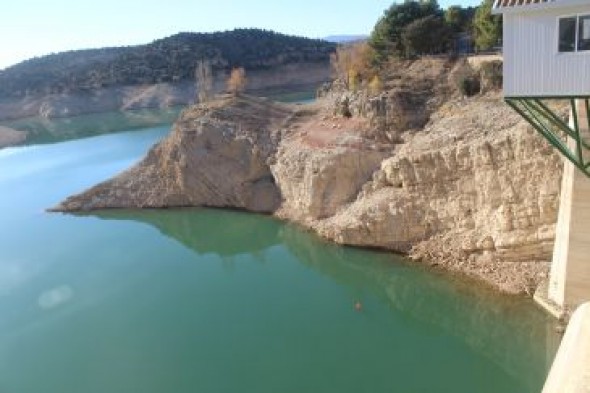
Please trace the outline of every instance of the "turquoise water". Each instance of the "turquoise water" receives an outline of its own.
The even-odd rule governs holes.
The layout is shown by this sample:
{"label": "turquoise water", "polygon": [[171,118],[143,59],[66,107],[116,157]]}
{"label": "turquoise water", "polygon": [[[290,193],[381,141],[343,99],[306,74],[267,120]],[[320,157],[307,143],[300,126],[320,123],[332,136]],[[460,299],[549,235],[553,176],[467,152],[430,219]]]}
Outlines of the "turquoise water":
{"label": "turquoise water", "polygon": [[52,143],[111,133],[123,130],[139,129],[151,127],[166,126],[173,122],[181,111],[182,107],[156,109],[149,109],[93,114],[89,114],[66,118],[50,119],[35,117],[0,122],[0,125],[27,132],[26,145]]}
{"label": "turquoise water", "polygon": [[[166,135],[170,127],[158,127],[52,144],[0,149],[0,392],[16,393],[245,392],[372,392],[490,392],[539,393],[557,344],[551,321],[528,300],[503,297],[447,275],[434,274],[392,255],[330,245],[299,229],[267,217],[239,212],[204,209],[148,211],[112,211],[80,216],[45,213],[45,209],[129,166],[143,155],[152,143]],[[362,310],[355,310],[354,303],[361,302]]]}

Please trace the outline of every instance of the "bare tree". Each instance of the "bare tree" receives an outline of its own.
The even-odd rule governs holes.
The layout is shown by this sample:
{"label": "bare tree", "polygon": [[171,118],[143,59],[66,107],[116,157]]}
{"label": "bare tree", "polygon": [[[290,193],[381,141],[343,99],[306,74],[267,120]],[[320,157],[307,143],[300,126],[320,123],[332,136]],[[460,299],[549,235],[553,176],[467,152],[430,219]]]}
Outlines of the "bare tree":
{"label": "bare tree", "polygon": [[344,82],[347,88],[351,90],[356,90],[361,82],[366,82],[371,80],[374,75],[374,71],[371,66],[371,60],[374,56],[373,49],[365,42],[343,45],[338,47],[336,53],[331,54],[330,60],[336,77]]}
{"label": "bare tree", "polygon": [[213,95],[213,79],[212,66],[210,60],[204,59],[198,62],[195,70],[196,92],[196,98],[198,102],[205,102],[211,99]]}
{"label": "bare tree", "polygon": [[236,68],[232,69],[230,76],[227,82],[227,91],[235,95],[241,92],[245,89],[247,81],[246,78],[246,74],[244,68]]}

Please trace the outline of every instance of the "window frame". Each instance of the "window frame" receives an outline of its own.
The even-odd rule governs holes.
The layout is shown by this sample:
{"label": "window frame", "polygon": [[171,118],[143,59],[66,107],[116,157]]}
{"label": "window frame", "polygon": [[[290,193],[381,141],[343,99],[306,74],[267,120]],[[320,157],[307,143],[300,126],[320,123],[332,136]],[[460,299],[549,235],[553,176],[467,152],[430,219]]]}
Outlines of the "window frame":
{"label": "window frame", "polygon": [[[590,49],[579,50],[579,45],[580,23],[581,18],[586,17],[590,17],[590,13],[579,13],[577,14],[561,15],[557,17],[556,24],[556,53],[559,55],[567,55],[583,53],[581,54],[590,53]],[[563,19],[570,19],[575,18],[575,34],[574,51],[560,51],[560,21]]]}
{"label": "window frame", "polygon": [[590,13],[586,14],[578,14],[577,17],[577,21],[576,42],[576,52],[589,52],[590,48],[588,49],[584,49],[580,50],[579,48],[580,40],[580,30],[582,26],[581,24],[582,18],[588,18],[589,22],[590,20]]}

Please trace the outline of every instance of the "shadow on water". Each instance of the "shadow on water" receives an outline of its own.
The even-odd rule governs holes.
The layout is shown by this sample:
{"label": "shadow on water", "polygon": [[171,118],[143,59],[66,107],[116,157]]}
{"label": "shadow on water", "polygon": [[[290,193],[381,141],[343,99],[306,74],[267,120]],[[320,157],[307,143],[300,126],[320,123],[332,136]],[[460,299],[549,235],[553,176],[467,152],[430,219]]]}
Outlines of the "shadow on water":
{"label": "shadow on water", "polygon": [[173,123],[183,108],[177,107],[161,109],[147,109],[130,111],[90,114],[72,117],[51,119],[36,117],[0,122],[1,125],[21,131],[27,131],[27,139],[25,145],[54,143],[117,132],[125,130],[141,129],[166,125]]}
{"label": "shadow on water", "polygon": [[[413,264],[399,256],[377,252],[373,261],[367,264],[361,255],[367,251],[322,244],[321,240],[287,225],[281,228],[280,237],[301,262],[336,281],[359,291],[369,290],[387,302],[394,311],[432,326],[434,331],[440,330],[463,341],[475,352],[487,358],[517,380],[529,376],[524,382],[529,391],[540,390],[560,341],[560,336],[555,332],[553,320],[538,309],[531,306],[531,300],[520,297],[500,295],[488,288],[484,288],[476,282],[465,278],[429,271],[424,268]],[[531,374],[530,369],[538,370],[538,374]]]}
{"label": "shadow on water", "polygon": [[401,257],[390,254],[342,247],[327,243],[295,226],[282,223],[272,218],[241,212],[205,209],[182,209],[158,211],[109,211],[92,214],[99,218],[109,220],[131,220],[147,224],[199,254],[213,253],[226,258],[246,253],[257,254],[279,244],[285,247],[305,265],[336,282],[351,292],[351,298],[362,298],[364,293],[374,294],[410,324],[419,321],[421,326],[430,326],[434,335],[444,333],[464,342],[471,350],[488,359],[509,375],[523,382],[529,392],[540,389],[559,342],[559,337],[554,331],[552,322],[544,313],[532,306],[530,300],[518,297],[502,296],[473,282],[431,272],[409,263]]}

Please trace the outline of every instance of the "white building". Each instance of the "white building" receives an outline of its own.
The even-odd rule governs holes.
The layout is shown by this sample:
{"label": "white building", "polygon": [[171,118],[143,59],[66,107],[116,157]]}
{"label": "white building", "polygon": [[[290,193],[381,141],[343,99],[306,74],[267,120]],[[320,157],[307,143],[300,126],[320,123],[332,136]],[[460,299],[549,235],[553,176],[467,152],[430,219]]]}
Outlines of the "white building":
{"label": "white building", "polygon": [[590,0],[496,0],[491,12],[503,15],[504,93],[506,97],[558,97],[590,96]]}
{"label": "white building", "polygon": [[[492,11],[503,16],[504,78],[504,89],[505,101],[524,118],[544,137],[570,161],[564,163],[559,211],[552,264],[547,292],[535,297],[546,307],[558,314],[569,307],[574,307],[590,300],[590,34],[590,0],[495,0]],[[547,99],[558,100],[570,106],[569,123],[563,119],[560,112],[553,110]]]}

